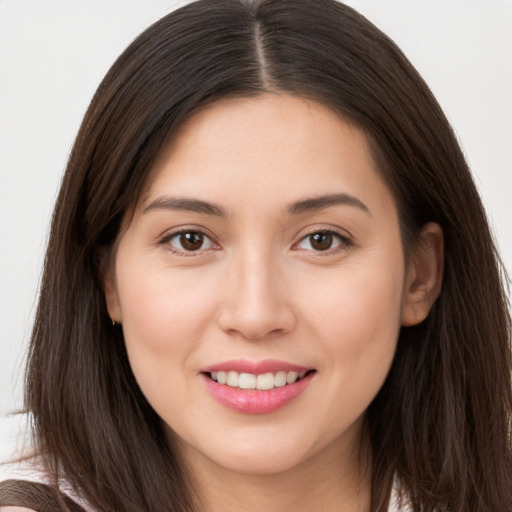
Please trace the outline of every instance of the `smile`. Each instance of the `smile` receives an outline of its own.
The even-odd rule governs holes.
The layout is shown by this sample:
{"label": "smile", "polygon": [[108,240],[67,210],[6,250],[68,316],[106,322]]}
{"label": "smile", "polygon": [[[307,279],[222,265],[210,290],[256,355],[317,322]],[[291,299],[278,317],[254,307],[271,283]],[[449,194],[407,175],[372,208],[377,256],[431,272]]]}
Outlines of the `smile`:
{"label": "smile", "polygon": [[201,375],[208,391],[215,400],[225,407],[239,413],[254,414],[267,414],[279,410],[296,398],[306,389],[316,374],[316,370],[273,360],[254,362],[243,360],[237,360],[223,363],[202,369]]}
{"label": "smile", "polygon": [[308,372],[304,371],[300,372],[292,371],[288,371],[268,372],[263,374],[241,373],[234,371],[214,371],[209,374],[211,379],[216,382],[235,388],[246,390],[260,390],[264,391],[282,387],[292,384],[303,378]]}

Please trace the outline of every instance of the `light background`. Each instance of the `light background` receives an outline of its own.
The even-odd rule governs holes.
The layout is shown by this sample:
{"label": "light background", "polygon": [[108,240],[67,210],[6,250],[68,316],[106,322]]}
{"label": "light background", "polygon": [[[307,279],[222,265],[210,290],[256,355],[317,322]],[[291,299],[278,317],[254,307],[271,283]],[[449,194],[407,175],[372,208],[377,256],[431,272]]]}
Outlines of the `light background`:
{"label": "light background", "polygon": [[[35,308],[37,292],[52,207],[71,146],[88,103],[105,72],[121,52],[142,29],[183,2],[162,0],[0,0],[0,418],[22,405],[22,366]],[[507,268],[512,269],[512,0],[352,0],[347,2],[358,9],[396,41],[427,81],[455,128],[486,204]],[[0,420],[0,446],[12,427],[6,420]]]}

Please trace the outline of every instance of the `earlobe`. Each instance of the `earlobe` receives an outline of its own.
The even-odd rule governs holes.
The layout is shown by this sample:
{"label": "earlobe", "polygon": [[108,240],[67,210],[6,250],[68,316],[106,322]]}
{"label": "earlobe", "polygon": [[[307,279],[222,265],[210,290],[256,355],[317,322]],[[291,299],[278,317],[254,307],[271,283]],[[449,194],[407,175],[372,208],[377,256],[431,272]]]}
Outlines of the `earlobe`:
{"label": "earlobe", "polygon": [[106,303],[108,313],[112,321],[118,324],[122,324],[121,311],[116,287],[114,277],[111,272],[104,273],[104,275],[102,280]]}
{"label": "earlobe", "polygon": [[427,224],[422,228],[417,245],[413,252],[408,263],[404,285],[402,312],[401,322],[403,326],[410,326],[418,324],[424,320],[428,315],[441,290],[444,264],[444,244],[442,228],[437,224],[432,222]]}

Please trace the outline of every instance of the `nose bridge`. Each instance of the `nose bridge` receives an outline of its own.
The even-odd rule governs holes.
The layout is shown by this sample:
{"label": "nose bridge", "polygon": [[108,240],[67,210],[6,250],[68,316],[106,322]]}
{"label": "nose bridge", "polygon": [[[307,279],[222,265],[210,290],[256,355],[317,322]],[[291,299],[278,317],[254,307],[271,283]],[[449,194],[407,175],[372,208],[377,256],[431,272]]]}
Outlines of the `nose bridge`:
{"label": "nose bridge", "polygon": [[286,332],[292,328],[294,321],[294,317],[284,284],[282,269],[278,257],[269,246],[257,247],[248,245],[235,253],[228,266],[226,280],[225,300],[221,313],[221,325],[224,330],[238,333],[249,339],[256,339],[261,338],[271,333]]}

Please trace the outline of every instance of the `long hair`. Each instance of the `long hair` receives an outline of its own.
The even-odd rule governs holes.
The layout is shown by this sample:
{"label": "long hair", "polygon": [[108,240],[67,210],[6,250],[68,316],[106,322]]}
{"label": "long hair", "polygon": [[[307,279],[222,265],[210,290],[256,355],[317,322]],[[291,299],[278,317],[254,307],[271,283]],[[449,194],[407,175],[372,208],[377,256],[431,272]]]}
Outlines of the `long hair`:
{"label": "long hair", "polygon": [[368,138],[377,166],[397,203],[406,254],[424,222],[439,222],[445,235],[445,274],[441,293],[428,318],[418,326],[401,328],[394,364],[383,387],[366,412],[373,452],[371,512],[385,512],[395,478],[415,511],[488,512],[512,510],[510,439],[511,383],[510,322],[500,263],[479,197],[453,131],[429,89],[395,44],[355,10],[331,0],[200,0],[167,15],[140,35],[116,61],[99,87],[86,114],[71,154],[54,212],[26,375],[26,407],[33,417],[34,443],[54,481],[63,476],[91,505],[103,511],[177,512],[194,510],[194,490],[187,484],[186,471],[165,439],[161,421],[142,394],[131,371],[120,328],[110,324],[100,277],[113,249],[123,217],[130,212],[157,156],[181,123],[204,105],[225,97],[258,95],[266,91],[298,95],[320,102],[360,128]]}

